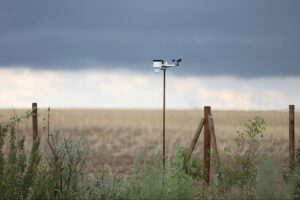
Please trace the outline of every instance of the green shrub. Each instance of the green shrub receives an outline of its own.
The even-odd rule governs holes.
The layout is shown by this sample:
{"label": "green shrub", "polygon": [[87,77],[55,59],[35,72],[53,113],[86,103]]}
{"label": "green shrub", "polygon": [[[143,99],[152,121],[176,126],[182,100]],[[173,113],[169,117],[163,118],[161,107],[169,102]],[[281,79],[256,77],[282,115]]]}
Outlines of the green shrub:
{"label": "green shrub", "polygon": [[222,181],[221,190],[225,192],[225,197],[229,198],[250,199],[254,198],[255,190],[255,183],[257,175],[257,137],[263,137],[263,132],[265,129],[265,123],[263,119],[259,117],[255,117],[254,119],[245,124],[245,129],[241,131],[237,131],[237,137],[235,140],[239,150],[240,154],[234,157],[232,161],[229,166],[221,165],[220,169],[223,182]]}
{"label": "green shrub", "polygon": [[45,156],[45,160],[42,166],[43,168],[43,173],[41,183],[43,180],[46,184],[43,185],[43,188],[39,188],[44,192],[41,192],[37,198],[62,199],[73,199],[77,197],[82,191],[86,182],[85,177],[85,173],[84,169],[85,167],[88,149],[84,142],[80,140],[76,142],[72,141],[70,138],[66,138],[65,134],[60,131],[54,131],[50,136],[47,141],[48,143],[46,147]]}
{"label": "green shrub", "polygon": [[[202,172],[200,165],[196,165],[195,162],[190,162],[194,164],[189,164],[183,149],[177,147],[172,160],[166,164],[165,169],[163,167],[161,163],[161,156],[156,156],[153,164],[146,164],[142,165],[136,162],[128,177],[124,179],[119,178],[115,178],[112,180],[108,179],[102,172],[97,178],[96,182],[91,190],[89,198],[94,199],[196,199],[199,195],[199,180],[200,176],[198,172]],[[197,171],[195,167],[199,167]]]}
{"label": "green shrub", "polygon": [[[31,113],[27,112],[24,116],[11,118],[9,122],[0,124],[0,185],[0,189],[1,199],[24,199],[31,198],[34,194],[33,186],[37,177],[36,177],[41,156],[39,152],[39,147],[40,141],[38,140],[33,144],[30,153],[29,158],[26,157],[24,147],[24,138],[17,140],[16,137],[15,128],[16,124],[22,120],[31,116]],[[9,149],[8,158],[5,160],[3,150],[4,145],[5,137],[9,137]]]}
{"label": "green shrub", "polygon": [[[24,137],[18,140],[16,139],[15,126],[24,119],[31,117],[32,112],[27,112],[24,116],[11,118],[8,122],[0,124],[0,199],[70,199],[76,198],[82,193],[86,183],[83,170],[87,154],[87,149],[82,141],[74,142],[64,137],[62,132],[54,132],[48,139],[48,146],[51,150],[48,149],[47,153],[43,154],[40,153],[40,141],[39,139],[33,144],[28,157],[25,155],[24,144]],[[4,144],[6,136],[8,138],[9,146],[7,158],[5,158],[3,151]]]}

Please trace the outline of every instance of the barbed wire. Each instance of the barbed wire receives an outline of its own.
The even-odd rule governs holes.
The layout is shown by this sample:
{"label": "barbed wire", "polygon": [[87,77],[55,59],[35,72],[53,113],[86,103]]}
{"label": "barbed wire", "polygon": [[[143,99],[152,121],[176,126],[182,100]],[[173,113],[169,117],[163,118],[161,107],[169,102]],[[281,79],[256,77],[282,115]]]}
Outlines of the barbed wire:
{"label": "barbed wire", "polygon": [[[50,107],[51,109],[56,111],[59,110],[63,111],[64,110],[71,110],[81,112],[85,112],[91,110],[108,110],[106,111],[113,110],[147,110],[147,108],[144,109],[136,108],[137,109],[133,108],[128,109],[126,108],[115,108],[117,109],[111,108],[60,108]],[[214,109],[214,110],[219,111],[234,111],[253,112],[286,112],[290,110],[287,108],[280,108],[278,109],[238,109],[234,110],[230,109],[221,109],[223,110],[218,109]],[[49,107],[40,107],[37,109],[42,110],[48,110]],[[201,110],[201,108],[196,108],[198,109],[187,109],[185,110]],[[295,108],[294,110],[296,111],[300,111],[300,105],[299,108]],[[160,108],[154,109],[151,108],[150,110],[160,110]],[[32,109],[30,108],[26,108],[25,110]],[[184,111],[185,109],[178,109]],[[169,109],[172,110],[178,110],[176,109]],[[213,107],[212,108],[213,110]]]}
{"label": "barbed wire", "polygon": [[[52,111],[60,111],[71,110],[76,112],[76,114],[85,113],[90,111],[93,110],[93,111],[98,110],[108,110],[106,111],[113,110],[147,110],[145,109],[133,109],[135,108],[129,109],[121,109],[123,108],[118,109],[114,109],[98,108],[92,109],[94,108],[62,108],[50,107]],[[215,111],[226,111],[249,112],[289,112],[289,108],[285,107],[286,108],[272,109],[248,109],[250,110],[243,109],[229,110],[224,109],[224,110],[215,109],[211,108]],[[44,111],[48,110],[49,107],[48,107],[42,106],[44,107],[38,107],[38,110],[42,110]],[[295,105],[295,112],[300,112],[300,105],[298,106]],[[31,110],[31,108],[29,107],[21,110]],[[198,109],[192,109],[195,110],[203,110],[200,108],[196,108]],[[154,109],[156,110],[160,110],[159,107],[158,109]],[[13,109],[11,110],[15,110],[17,109]]]}

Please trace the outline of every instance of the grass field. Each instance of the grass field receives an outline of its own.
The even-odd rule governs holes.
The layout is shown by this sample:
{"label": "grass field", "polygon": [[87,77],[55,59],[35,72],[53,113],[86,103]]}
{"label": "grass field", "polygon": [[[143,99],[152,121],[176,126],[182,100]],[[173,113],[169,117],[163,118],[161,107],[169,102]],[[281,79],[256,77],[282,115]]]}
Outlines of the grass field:
{"label": "grass field", "polygon": [[[160,110],[107,110],[85,109],[53,109],[50,115],[50,130],[58,129],[75,139],[82,138],[87,144],[89,148],[89,171],[96,171],[99,169],[106,169],[112,174],[121,174],[127,172],[135,159],[148,162],[152,159],[154,155],[161,151],[162,129],[162,114]],[[236,135],[236,130],[244,130],[244,123],[256,116],[262,117],[266,122],[266,130],[264,136],[259,143],[259,151],[270,153],[283,164],[287,163],[288,155],[288,112],[270,111],[259,112],[255,111],[251,112],[247,111],[213,111],[214,121],[218,146],[221,155],[221,159],[225,159],[227,153],[235,154],[240,152],[236,148],[234,139]],[[172,110],[166,112],[166,137],[167,155],[171,155],[176,146],[188,147],[199,122],[203,115],[203,112],[198,110]],[[39,133],[44,137],[46,136],[47,116],[46,108],[39,111]],[[18,130],[18,134],[23,134],[30,139],[32,130],[31,125],[31,121],[27,120],[19,125]],[[25,110],[0,110],[0,121],[4,121],[15,114],[21,115]],[[201,134],[200,140],[195,148],[194,157],[198,157],[202,159],[203,141],[203,135]],[[300,117],[300,113],[296,112],[296,140],[299,140]],[[224,151],[225,147],[229,152]],[[300,145],[297,141],[296,146]]]}

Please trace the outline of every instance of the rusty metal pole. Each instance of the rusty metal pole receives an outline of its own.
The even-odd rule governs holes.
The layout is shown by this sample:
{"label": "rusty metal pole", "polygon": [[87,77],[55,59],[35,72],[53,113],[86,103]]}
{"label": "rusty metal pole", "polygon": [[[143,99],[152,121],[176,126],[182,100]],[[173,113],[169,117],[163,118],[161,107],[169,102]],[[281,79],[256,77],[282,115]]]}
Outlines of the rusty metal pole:
{"label": "rusty metal pole", "polygon": [[204,109],[204,178],[206,182],[207,185],[209,185],[210,179],[210,155],[211,143],[211,139],[209,129],[209,116],[211,113],[211,107],[209,106],[205,106]]}
{"label": "rusty metal pole", "polygon": [[166,159],[165,154],[165,95],[166,79],[166,69],[163,69],[163,168],[165,168],[165,157]]}
{"label": "rusty metal pole", "polygon": [[289,155],[290,163],[293,164],[294,164],[295,158],[295,106],[293,105],[289,105]]}
{"label": "rusty metal pole", "polygon": [[37,103],[32,103],[32,115],[33,131],[33,142],[35,142],[38,137],[38,123],[37,114],[38,116],[37,111]]}

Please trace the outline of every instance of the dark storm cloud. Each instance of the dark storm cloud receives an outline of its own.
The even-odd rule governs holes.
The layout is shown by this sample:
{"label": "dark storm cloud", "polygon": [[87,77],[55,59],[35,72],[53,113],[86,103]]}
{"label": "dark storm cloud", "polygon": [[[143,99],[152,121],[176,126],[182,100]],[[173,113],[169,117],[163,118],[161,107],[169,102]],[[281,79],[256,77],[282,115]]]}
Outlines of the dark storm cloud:
{"label": "dark storm cloud", "polygon": [[76,1],[72,0],[32,1],[24,1],[9,0],[0,2],[0,66],[10,67],[18,65],[38,68],[59,69],[79,69],[83,67],[101,66],[118,67],[122,66],[129,67],[139,70],[149,70],[152,58],[165,58],[182,57],[186,68],[183,72],[188,74],[248,76],[265,76],[300,75],[300,25],[300,1],[294,0],[281,1],[277,0],[227,1],[174,1],[160,1],[156,0],[146,1],[137,0],[131,1],[119,1],[115,0],[107,1]]}

